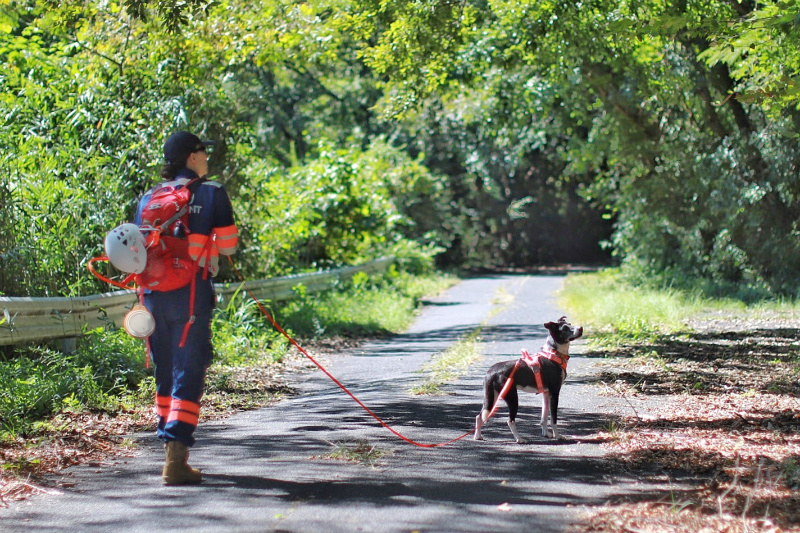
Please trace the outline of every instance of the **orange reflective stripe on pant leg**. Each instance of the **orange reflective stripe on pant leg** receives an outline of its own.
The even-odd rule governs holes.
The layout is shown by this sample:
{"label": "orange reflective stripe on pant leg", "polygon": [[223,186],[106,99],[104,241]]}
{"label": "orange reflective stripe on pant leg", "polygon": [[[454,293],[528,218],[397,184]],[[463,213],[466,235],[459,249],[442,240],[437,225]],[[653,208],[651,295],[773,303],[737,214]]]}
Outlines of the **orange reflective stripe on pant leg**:
{"label": "orange reflective stripe on pant leg", "polygon": [[155,406],[157,415],[164,418],[168,417],[170,413],[172,402],[172,398],[169,396],[163,396],[156,394],[156,402]]}
{"label": "orange reflective stripe on pant leg", "polygon": [[180,421],[195,426],[198,424],[199,418],[200,405],[194,402],[172,398],[172,404],[167,421],[167,422]]}

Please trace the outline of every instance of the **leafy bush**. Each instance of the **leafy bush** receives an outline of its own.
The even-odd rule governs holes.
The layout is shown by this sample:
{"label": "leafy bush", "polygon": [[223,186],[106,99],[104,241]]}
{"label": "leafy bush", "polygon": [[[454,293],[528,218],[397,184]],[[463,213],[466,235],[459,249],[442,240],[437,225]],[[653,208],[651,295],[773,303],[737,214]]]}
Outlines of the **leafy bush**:
{"label": "leafy bush", "polygon": [[[649,179],[638,182],[632,198],[620,206],[614,243],[627,273],[657,280],[685,290],[701,290],[710,296],[732,296],[749,300],[797,293],[796,273],[800,266],[800,246],[796,235],[795,220],[800,182],[793,166],[800,156],[795,141],[782,136],[779,128],[767,128],[749,137],[731,137],[704,147],[706,141],[686,134],[664,142],[661,149],[669,150],[671,163],[654,168]],[[757,170],[751,168],[755,160],[761,161]]]}
{"label": "leafy bush", "polygon": [[213,340],[215,356],[214,363],[223,365],[236,366],[259,360],[281,362],[288,348],[288,341],[276,331],[261,312],[256,302],[245,293],[236,293],[224,307],[219,307],[215,310],[212,322]]}
{"label": "leafy bush", "polygon": [[425,245],[413,240],[401,240],[392,247],[389,253],[394,257],[398,270],[414,276],[431,276],[435,274],[436,268],[434,258],[445,249],[432,243]]}
{"label": "leafy bush", "polygon": [[406,325],[415,304],[413,300],[392,290],[383,290],[377,286],[363,286],[353,293],[349,293],[341,286],[320,294],[307,296],[281,304],[276,313],[277,318],[284,328],[303,338],[312,339],[341,336],[347,337],[378,336],[401,330]]}
{"label": "leafy bush", "polygon": [[[105,234],[118,224],[131,220],[137,197],[158,180],[163,138],[174,129],[187,128],[212,135],[220,142],[221,157],[212,154],[211,165],[214,174],[238,167],[241,150],[227,155],[225,165],[219,164],[232,130],[220,119],[210,124],[207,116],[231,107],[223,91],[211,91],[203,95],[196,87],[206,76],[198,74],[203,65],[178,59],[158,65],[165,53],[174,59],[176,52],[167,36],[146,46],[126,46],[131,40],[150,39],[155,28],[137,23],[134,28],[101,7],[90,3],[78,12],[60,12],[53,6],[7,6],[11,13],[0,16],[0,60],[5,64],[0,79],[0,254],[0,293],[13,296],[50,296],[81,295],[108,289],[86,271],[86,259],[100,254]],[[247,131],[236,130],[236,139],[246,144]]]}
{"label": "leafy bush", "polygon": [[10,361],[0,363],[0,427],[4,433],[16,434],[23,433],[29,429],[34,421],[56,412],[62,405],[71,404],[77,401],[89,407],[97,408],[105,404],[104,392],[96,381],[91,366],[77,366],[71,358],[57,352],[43,351],[39,359],[20,358]]}
{"label": "leafy bush", "polygon": [[276,317],[282,326],[304,338],[315,338],[345,336],[377,336],[400,332],[408,326],[421,297],[443,289],[453,282],[452,278],[437,276],[417,277],[402,273],[393,268],[383,275],[370,276],[363,274],[355,277],[351,283],[338,285],[321,294],[309,295],[284,303],[276,311]]}
{"label": "leafy bush", "polygon": [[147,355],[146,344],[141,340],[132,338],[121,329],[110,330],[96,329],[80,339],[75,352],[69,356],[71,363],[77,367],[91,368],[93,377],[95,381],[102,391],[113,394],[128,389],[135,389],[147,375],[146,362]]}
{"label": "leafy bush", "polygon": [[[254,162],[247,172],[250,182],[235,191],[233,202],[236,212],[248,214],[242,220],[242,234],[249,247],[241,259],[246,274],[259,277],[285,274],[312,268],[327,268],[350,264],[358,264],[392,252],[393,246],[404,246],[411,250],[414,244],[403,244],[409,236],[415,233],[409,211],[421,202],[434,181],[429,172],[401,151],[378,139],[366,151],[354,146],[338,149],[325,142],[320,143],[315,159],[285,170],[263,161]],[[417,254],[421,261],[423,255],[439,251],[434,244],[429,244],[426,252],[421,248]],[[436,242],[436,237],[431,235],[428,242]]]}

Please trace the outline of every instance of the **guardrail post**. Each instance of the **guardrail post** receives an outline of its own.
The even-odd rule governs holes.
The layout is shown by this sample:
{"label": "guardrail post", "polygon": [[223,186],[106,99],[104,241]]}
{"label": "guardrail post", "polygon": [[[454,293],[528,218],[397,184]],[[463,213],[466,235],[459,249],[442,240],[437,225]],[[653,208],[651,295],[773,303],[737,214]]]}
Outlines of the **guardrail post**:
{"label": "guardrail post", "polygon": [[66,338],[61,340],[61,352],[68,355],[74,353],[77,347],[77,343],[78,337],[72,337]]}

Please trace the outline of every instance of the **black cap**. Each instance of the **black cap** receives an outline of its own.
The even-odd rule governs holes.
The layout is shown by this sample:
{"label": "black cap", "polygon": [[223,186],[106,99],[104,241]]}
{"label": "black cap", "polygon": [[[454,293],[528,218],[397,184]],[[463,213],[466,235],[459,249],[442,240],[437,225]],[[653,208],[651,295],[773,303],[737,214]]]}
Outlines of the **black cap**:
{"label": "black cap", "polygon": [[190,154],[199,150],[203,150],[206,146],[210,146],[216,144],[212,141],[203,141],[195,135],[186,131],[178,131],[170,136],[166,141],[164,145],[164,156],[167,163],[175,165],[183,165]]}

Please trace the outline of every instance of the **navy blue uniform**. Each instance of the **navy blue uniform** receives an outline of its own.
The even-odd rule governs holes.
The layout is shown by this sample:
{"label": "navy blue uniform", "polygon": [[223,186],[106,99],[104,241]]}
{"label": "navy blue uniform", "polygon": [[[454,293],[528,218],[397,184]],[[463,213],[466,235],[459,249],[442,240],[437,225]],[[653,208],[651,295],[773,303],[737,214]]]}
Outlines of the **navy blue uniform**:
{"label": "navy blue uniform", "polygon": [[[195,441],[193,435],[198,423],[206,372],[211,363],[213,355],[210,326],[215,300],[212,275],[216,273],[219,254],[229,255],[235,252],[238,245],[238,233],[229,197],[221,184],[211,180],[192,185],[193,193],[188,221],[188,236],[189,252],[193,259],[200,259],[200,265],[194,285],[194,307],[190,305],[192,284],[176,290],[163,292],[146,291],[143,302],[155,318],[155,330],[149,339],[149,355],[155,367],[156,393],[156,409],[158,417],[157,434],[162,441],[177,440],[190,447]],[[184,168],[170,184],[185,184],[198,176],[191,170]],[[152,188],[140,200],[135,219],[137,226],[141,221],[141,213],[152,192]],[[194,315],[194,321],[186,334],[184,330],[190,315]],[[202,254],[205,249],[209,250],[208,254]],[[183,347],[180,343],[185,334]]]}

